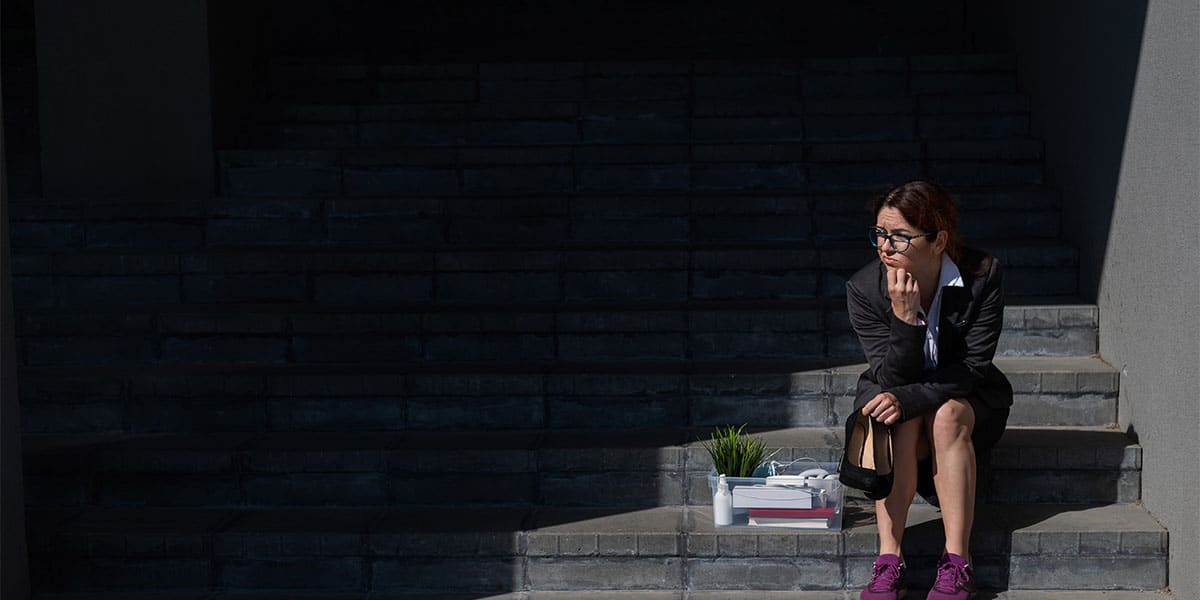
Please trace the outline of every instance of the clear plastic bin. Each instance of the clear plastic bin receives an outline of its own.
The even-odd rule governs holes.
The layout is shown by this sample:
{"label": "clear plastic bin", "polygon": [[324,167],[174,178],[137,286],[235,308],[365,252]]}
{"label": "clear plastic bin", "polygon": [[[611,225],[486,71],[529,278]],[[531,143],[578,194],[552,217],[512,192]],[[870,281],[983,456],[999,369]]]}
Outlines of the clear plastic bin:
{"label": "clear plastic bin", "polygon": [[[818,531],[840,530],[842,526],[844,509],[844,491],[839,479],[809,479],[804,484],[821,491],[821,505],[834,507],[833,516],[829,518],[827,526],[807,524],[800,527],[791,527],[779,525],[750,525],[749,520],[749,508],[734,508],[732,524],[724,527],[746,527],[764,530],[782,529],[790,531]],[[838,464],[803,460],[794,462],[776,470],[776,475],[797,475],[806,470],[818,467],[832,473],[837,473]],[[766,477],[727,477],[726,481],[731,494],[736,486],[759,485],[766,485]],[[715,495],[718,483],[719,474],[713,469],[708,476],[711,493]],[[807,506],[795,506],[795,508],[807,508]]]}

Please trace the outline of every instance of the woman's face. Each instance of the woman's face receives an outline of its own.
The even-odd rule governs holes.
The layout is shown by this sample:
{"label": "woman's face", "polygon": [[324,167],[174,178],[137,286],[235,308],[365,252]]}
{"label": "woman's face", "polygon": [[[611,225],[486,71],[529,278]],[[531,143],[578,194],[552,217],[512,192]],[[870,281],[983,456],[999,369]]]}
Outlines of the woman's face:
{"label": "woman's face", "polygon": [[[897,252],[886,238],[876,249],[881,261],[890,268],[903,268],[907,271],[917,273],[937,270],[940,266],[941,255],[944,250],[944,234],[940,233],[935,237],[913,238],[904,253]],[[911,236],[929,233],[918,229],[908,222],[897,208],[885,205],[877,214],[875,227],[889,234],[902,234]]]}

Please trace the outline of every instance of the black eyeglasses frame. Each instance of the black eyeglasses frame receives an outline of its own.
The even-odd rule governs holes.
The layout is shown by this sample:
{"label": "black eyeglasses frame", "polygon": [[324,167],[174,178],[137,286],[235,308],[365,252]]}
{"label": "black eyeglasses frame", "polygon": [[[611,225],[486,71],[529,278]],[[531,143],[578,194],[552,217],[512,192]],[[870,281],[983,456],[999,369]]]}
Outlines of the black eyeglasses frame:
{"label": "black eyeglasses frame", "polygon": [[[902,254],[908,250],[911,246],[912,241],[916,239],[932,237],[937,235],[938,231],[928,232],[929,233],[911,235],[899,233],[888,233],[882,229],[877,227],[871,227],[869,230],[869,240],[873,248],[878,248],[880,245],[879,238],[885,238],[896,252]],[[903,249],[897,244],[897,240],[903,240],[904,244]]]}

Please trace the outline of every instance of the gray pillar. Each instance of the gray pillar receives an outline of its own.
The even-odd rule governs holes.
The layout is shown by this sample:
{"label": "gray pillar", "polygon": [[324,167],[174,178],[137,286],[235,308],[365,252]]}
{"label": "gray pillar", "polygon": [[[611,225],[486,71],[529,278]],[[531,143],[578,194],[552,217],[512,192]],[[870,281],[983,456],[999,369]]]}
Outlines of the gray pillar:
{"label": "gray pillar", "polygon": [[114,0],[103,2],[80,2],[73,0],[36,0],[35,8],[42,160],[43,190],[45,198],[100,197],[173,200],[212,196],[214,184],[207,11],[206,0]]}
{"label": "gray pillar", "polygon": [[[0,133],[0,598],[22,600],[29,598],[28,556],[26,548],[21,445],[20,411],[16,390],[16,365],[13,308],[11,293],[12,283],[9,255],[9,237],[8,186],[2,130]],[[0,116],[4,111],[0,99]]]}

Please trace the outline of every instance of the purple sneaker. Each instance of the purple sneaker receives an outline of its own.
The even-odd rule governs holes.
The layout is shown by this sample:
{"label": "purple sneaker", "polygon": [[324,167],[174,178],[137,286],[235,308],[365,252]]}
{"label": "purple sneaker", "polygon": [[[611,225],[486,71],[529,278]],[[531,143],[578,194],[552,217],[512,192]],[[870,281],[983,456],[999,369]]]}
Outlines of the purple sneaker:
{"label": "purple sneaker", "polygon": [[953,553],[945,553],[939,562],[936,579],[932,588],[927,596],[927,600],[967,600],[976,596],[976,584],[973,570],[963,557]]}
{"label": "purple sneaker", "polygon": [[904,565],[898,556],[893,554],[882,554],[874,561],[872,578],[868,586],[860,593],[860,600],[897,600],[904,597],[907,591]]}

